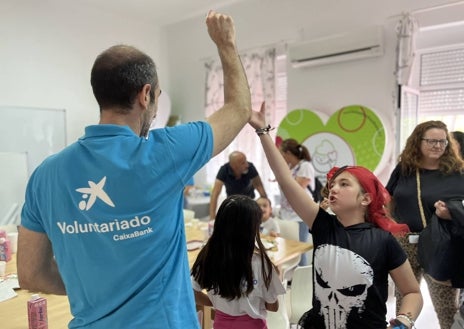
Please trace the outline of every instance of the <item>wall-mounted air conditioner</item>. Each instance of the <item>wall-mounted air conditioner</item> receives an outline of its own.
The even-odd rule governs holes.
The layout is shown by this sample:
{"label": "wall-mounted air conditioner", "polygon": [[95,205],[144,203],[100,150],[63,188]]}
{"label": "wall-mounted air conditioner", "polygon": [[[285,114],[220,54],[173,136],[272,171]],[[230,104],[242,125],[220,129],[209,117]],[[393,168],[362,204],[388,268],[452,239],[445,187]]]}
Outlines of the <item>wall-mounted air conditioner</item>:
{"label": "wall-mounted air conditioner", "polygon": [[303,67],[316,66],[373,57],[383,55],[383,30],[382,26],[375,26],[363,29],[303,42],[294,43],[288,45],[288,56],[293,68]]}

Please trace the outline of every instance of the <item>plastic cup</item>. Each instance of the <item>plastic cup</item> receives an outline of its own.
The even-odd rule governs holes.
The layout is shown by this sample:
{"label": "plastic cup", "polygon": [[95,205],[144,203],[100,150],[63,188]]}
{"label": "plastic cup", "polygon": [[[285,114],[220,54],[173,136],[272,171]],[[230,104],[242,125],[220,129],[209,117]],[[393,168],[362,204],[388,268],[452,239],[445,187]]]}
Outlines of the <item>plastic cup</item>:
{"label": "plastic cup", "polygon": [[18,232],[11,232],[7,234],[7,237],[10,242],[11,249],[12,253],[16,253],[17,252],[18,240]]}

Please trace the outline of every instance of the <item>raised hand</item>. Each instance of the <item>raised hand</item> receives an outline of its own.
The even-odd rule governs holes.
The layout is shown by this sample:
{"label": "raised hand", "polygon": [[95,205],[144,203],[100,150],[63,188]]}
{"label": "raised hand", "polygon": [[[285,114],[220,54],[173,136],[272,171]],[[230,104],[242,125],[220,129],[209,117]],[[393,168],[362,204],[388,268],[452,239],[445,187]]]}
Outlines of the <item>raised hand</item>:
{"label": "raised hand", "polygon": [[208,30],[209,35],[218,48],[228,45],[233,45],[235,48],[235,30],[234,23],[231,17],[211,10],[208,14],[206,18],[206,23]]}
{"label": "raised hand", "polygon": [[260,111],[253,111],[249,120],[249,124],[255,129],[257,129],[262,128],[266,126],[265,113],[266,111],[265,106],[265,102],[263,101],[261,105]]}

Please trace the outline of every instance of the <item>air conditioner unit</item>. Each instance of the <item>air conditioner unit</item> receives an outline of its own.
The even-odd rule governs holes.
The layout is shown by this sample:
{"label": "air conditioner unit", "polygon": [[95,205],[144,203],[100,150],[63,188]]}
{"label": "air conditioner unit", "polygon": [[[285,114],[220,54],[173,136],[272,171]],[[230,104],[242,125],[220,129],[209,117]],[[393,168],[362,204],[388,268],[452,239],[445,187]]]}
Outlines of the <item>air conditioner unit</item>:
{"label": "air conditioner unit", "polygon": [[288,55],[293,68],[316,66],[336,63],[366,58],[379,56],[383,55],[383,30],[382,25],[363,29],[309,41],[296,43],[288,45]]}

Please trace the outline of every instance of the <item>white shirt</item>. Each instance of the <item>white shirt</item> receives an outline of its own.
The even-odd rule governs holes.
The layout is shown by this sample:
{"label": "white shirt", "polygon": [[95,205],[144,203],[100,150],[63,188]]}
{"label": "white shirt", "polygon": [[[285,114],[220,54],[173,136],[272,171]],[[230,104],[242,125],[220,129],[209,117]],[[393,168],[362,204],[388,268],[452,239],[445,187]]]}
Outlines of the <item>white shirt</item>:
{"label": "white shirt", "polygon": [[276,219],[271,217],[270,218],[265,221],[266,222],[261,222],[260,229],[262,234],[265,235],[269,235],[271,232],[280,233],[280,228]]}
{"label": "white shirt", "polygon": [[[265,302],[270,303],[276,302],[278,295],[285,294],[285,289],[280,280],[279,276],[274,268],[272,268],[272,277],[269,289],[265,286],[261,269],[261,256],[255,253],[252,258],[252,269],[255,280],[252,292],[248,295],[231,301],[213,293],[212,291],[208,291],[207,294],[212,303],[214,308],[226,314],[233,316],[238,316],[246,314],[255,319],[266,319],[267,312],[265,306]],[[194,290],[201,291],[201,288],[192,276],[192,285]],[[285,305],[280,305],[280,307],[285,307]]]}
{"label": "white shirt", "polygon": [[[305,160],[301,160],[296,166],[291,169],[292,175],[293,178],[300,177],[309,178],[311,182],[310,183],[311,188],[314,189],[315,185],[315,170],[311,162]],[[292,208],[290,204],[283,193],[281,191],[281,199],[280,218],[285,220],[302,221]],[[312,199],[312,195],[307,187],[305,189],[308,194]]]}

